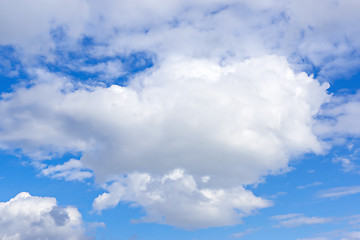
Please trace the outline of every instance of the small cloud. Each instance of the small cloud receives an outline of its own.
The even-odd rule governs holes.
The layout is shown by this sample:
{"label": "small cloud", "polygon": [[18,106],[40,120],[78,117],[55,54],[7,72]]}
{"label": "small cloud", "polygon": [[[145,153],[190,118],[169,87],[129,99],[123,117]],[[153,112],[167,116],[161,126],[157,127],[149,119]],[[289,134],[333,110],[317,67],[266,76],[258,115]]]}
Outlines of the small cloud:
{"label": "small cloud", "polygon": [[323,237],[315,237],[313,238],[306,238],[296,239],[299,240],[329,240],[329,238]]}
{"label": "small cloud", "polygon": [[314,182],[309,184],[298,186],[297,189],[305,189],[311,187],[319,186],[322,185],[322,182]]}
{"label": "small cloud", "polygon": [[306,217],[302,214],[288,214],[284,215],[280,215],[274,216],[270,219],[278,221],[277,227],[284,227],[288,228],[297,227],[302,225],[306,225],[321,224],[329,222],[333,219],[329,218],[317,217]]}
{"label": "small cloud", "polygon": [[319,191],[317,195],[318,195],[318,198],[337,198],[349,195],[357,194],[360,193],[360,186],[351,186],[349,187],[341,187],[333,188],[326,190]]}
{"label": "small cloud", "polygon": [[234,239],[238,239],[243,237],[244,236],[256,231],[260,230],[260,228],[249,228],[251,229],[246,229],[245,231],[237,233],[235,233],[231,235],[230,234],[230,238]]}
{"label": "small cloud", "polygon": [[343,171],[346,172],[351,172],[355,170],[356,170],[356,166],[351,159],[350,159],[346,157],[337,157],[333,159],[333,163],[340,163],[341,166]]}
{"label": "small cloud", "polygon": [[67,181],[72,181],[76,180],[78,181],[82,181],[85,179],[90,178],[94,175],[93,174],[92,172],[86,169],[84,169],[80,160],[71,159],[63,164],[60,164],[55,166],[51,166],[41,165],[42,171],[41,169],[41,174],[45,176],[48,176],[52,178],[60,179],[64,179]]}
{"label": "small cloud", "polygon": [[276,199],[287,194],[287,192],[281,192],[283,191],[279,192],[278,192],[274,194],[269,196],[268,198],[271,199]]}

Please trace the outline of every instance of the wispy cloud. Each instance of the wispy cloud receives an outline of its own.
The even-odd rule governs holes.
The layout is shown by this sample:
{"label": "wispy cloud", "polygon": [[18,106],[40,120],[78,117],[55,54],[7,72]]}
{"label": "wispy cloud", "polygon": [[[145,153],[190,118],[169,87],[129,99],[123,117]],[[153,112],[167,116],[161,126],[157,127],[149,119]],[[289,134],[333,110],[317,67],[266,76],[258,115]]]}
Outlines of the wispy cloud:
{"label": "wispy cloud", "polygon": [[333,188],[325,190],[319,191],[317,195],[319,199],[320,198],[336,198],[360,193],[360,186],[351,186],[349,187],[341,187]]}
{"label": "wispy cloud", "polygon": [[232,234],[230,237],[230,238],[234,239],[238,239],[243,237],[244,236],[256,231],[260,230],[260,228],[249,228],[251,229],[246,229],[245,231],[237,233]]}
{"label": "wispy cloud", "polygon": [[322,182],[314,182],[309,184],[298,186],[297,189],[305,189],[311,187],[319,186],[322,185]]}
{"label": "wispy cloud", "polygon": [[277,227],[284,227],[288,228],[297,227],[302,225],[306,225],[321,224],[329,222],[333,219],[329,218],[319,217],[307,217],[302,214],[288,214],[284,215],[280,215],[274,216],[270,219],[278,221]]}

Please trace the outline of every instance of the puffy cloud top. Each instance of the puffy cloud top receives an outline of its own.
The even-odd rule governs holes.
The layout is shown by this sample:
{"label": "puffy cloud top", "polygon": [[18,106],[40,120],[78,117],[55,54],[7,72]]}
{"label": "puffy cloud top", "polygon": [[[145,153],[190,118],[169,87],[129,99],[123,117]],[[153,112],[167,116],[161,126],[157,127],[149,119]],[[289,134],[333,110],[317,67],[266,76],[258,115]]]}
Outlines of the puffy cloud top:
{"label": "puffy cloud top", "polygon": [[63,207],[56,205],[56,198],[44,197],[35,197],[26,192],[22,192],[7,202],[0,202],[0,238],[6,240],[24,240],[47,239],[66,239],[73,240],[88,239],[85,234],[80,214],[76,208],[72,207]]}

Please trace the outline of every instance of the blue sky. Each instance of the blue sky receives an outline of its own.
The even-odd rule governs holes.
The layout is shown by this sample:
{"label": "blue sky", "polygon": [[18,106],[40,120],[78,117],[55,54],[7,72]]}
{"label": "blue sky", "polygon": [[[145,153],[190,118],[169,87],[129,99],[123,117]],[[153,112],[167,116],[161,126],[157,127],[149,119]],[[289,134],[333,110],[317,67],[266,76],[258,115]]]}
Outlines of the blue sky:
{"label": "blue sky", "polygon": [[258,1],[234,0],[165,1],[123,0],[119,1],[73,0],[0,1],[0,239],[92,239],[147,240],[177,239],[202,240],[208,239],[347,240],[360,239],[360,138],[360,53],[359,3],[352,0],[319,1],[277,0]]}

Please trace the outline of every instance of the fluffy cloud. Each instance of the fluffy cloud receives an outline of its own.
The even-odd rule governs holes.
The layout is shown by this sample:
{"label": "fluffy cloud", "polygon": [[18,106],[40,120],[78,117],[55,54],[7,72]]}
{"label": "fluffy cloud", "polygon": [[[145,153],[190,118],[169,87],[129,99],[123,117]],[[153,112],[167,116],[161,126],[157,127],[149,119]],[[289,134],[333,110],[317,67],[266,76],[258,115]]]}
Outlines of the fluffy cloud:
{"label": "fluffy cloud", "polygon": [[[4,96],[5,100],[0,103],[0,111],[3,117],[0,122],[2,129],[0,139],[5,148],[21,148],[25,154],[36,157],[51,157],[55,152],[78,151],[83,152],[82,161],[85,167],[93,169],[98,178],[105,180],[111,175],[124,174],[135,171],[155,173],[162,175],[171,170],[180,167],[197,177],[210,176],[209,184],[226,185],[225,178],[229,185],[235,183],[248,184],[257,182],[261,176],[287,168],[289,157],[306,152],[321,152],[321,145],[312,131],[313,118],[317,113],[322,103],[327,99],[326,88],[304,73],[296,74],[289,68],[285,59],[273,56],[248,60],[224,66],[206,60],[192,59],[175,59],[158,69],[138,76],[125,87],[114,85],[109,88],[97,87],[90,91],[83,89],[75,90],[70,83],[62,79],[43,81],[29,89],[22,88],[15,92]],[[42,78],[54,76],[43,74]]]}
{"label": "fluffy cloud", "polygon": [[[233,209],[247,210],[245,201],[236,202],[239,196],[255,200],[250,210],[266,206],[264,201],[253,196],[238,185],[258,183],[266,175],[280,173],[287,170],[290,158],[302,153],[323,151],[321,144],[312,131],[313,120],[323,103],[327,101],[326,84],[322,85],[304,73],[297,74],[293,72],[284,58],[272,55],[223,65],[210,60],[175,57],[164,62],[159,66],[135,77],[125,86],[114,85],[108,88],[75,85],[68,80],[42,71],[37,72],[38,78],[31,88],[18,88],[15,92],[3,95],[3,99],[0,103],[0,112],[3,117],[0,121],[1,132],[0,137],[2,149],[21,149],[23,153],[35,159],[47,159],[68,152],[82,152],[81,162],[73,161],[61,166],[45,168],[42,173],[55,177],[73,177],[68,170],[75,163],[93,171],[98,181],[103,182],[114,177],[137,172],[156,180],[178,168],[184,169],[188,175],[184,179],[193,179],[195,185],[184,198],[184,202],[193,202],[195,208],[204,205],[202,198],[217,201],[225,195],[231,203],[222,216],[212,222],[206,213],[196,215],[203,218],[204,226],[231,224],[240,221],[233,216]],[[186,227],[191,222],[178,212],[178,219],[172,219],[177,209],[173,199],[166,199],[157,207],[159,203],[149,204],[146,197],[150,191],[156,193],[156,187],[139,195],[144,198],[119,196],[117,188],[122,185],[118,183],[105,187],[111,192],[97,199],[93,205],[99,210],[113,205],[120,201],[134,202],[145,207],[149,221],[157,221]],[[209,208],[219,211],[224,207],[207,203]],[[193,219],[194,226],[202,227],[199,219]],[[153,183],[165,193],[165,186]],[[215,197],[207,197],[203,189],[209,189],[207,193]],[[158,216],[165,216],[165,220],[158,220]]]}
{"label": "fluffy cloud", "polygon": [[23,192],[6,202],[0,202],[0,238],[5,240],[18,240],[47,239],[67,239],[71,240],[88,239],[85,235],[81,216],[77,209],[73,207],[61,207],[56,204],[56,198],[40,197],[31,196],[29,193]]}
{"label": "fluffy cloud", "polygon": [[177,169],[162,177],[155,178],[147,174],[134,173],[116,181],[107,187],[108,193],[104,193],[95,199],[93,205],[95,210],[101,210],[107,208],[116,206],[121,201],[128,202],[136,206],[142,206],[146,210],[147,214],[141,221],[148,222],[155,222],[173,225],[189,229],[196,228],[202,228],[218,226],[234,225],[241,222],[241,217],[249,215],[256,209],[271,206],[270,202],[254,196],[251,192],[246,190],[242,187],[238,187],[230,189],[217,189],[199,188],[193,177],[184,173],[182,169]]}
{"label": "fluffy cloud", "polygon": [[[180,53],[193,57],[207,57],[220,59],[233,58],[241,59],[268,54],[286,55],[294,65],[300,64],[299,69],[313,70],[311,64],[320,69],[320,77],[337,77],[355,70],[359,63],[358,51],[360,47],[359,37],[360,33],[355,23],[360,20],[356,10],[360,4],[351,0],[334,1],[320,0],[315,3],[309,0],[279,1],[269,0],[258,3],[251,1],[224,0],[198,1],[179,0],[170,2],[161,0],[149,2],[141,0],[132,1],[126,0],[118,1],[114,0],[102,2],[91,0],[79,0],[67,2],[57,0],[47,1],[39,0],[30,2],[22,0],[9,1],[1,0],[0,8],[0,44],[22,46],[24,51],[48,56],[47,61],[54,61],[55,56],[46,54],[46,49],[54,49],[58,46],[68,46],[67,51],[80,50],[76,44],[85,36],[92,38],[96,46],[87,53],[92,56],[105,57],[122,55],[138,51],[150,51],[160,58]],[[61,29],[65,36],[60,42],[56,37],[56,29]]]}
{"label": "fluffy cloud", "polygon": [[315,217],[306,217],[302,215],[304,214],[285,214],[287,215],[283,215],[273,216],[272,218],[273,220],[277,220],[278,222],[277,226],[280,227],[288,227],[286,228],[297,227],[303,225],[322,224],[329,222],[333,219],[329,218]]}
{"label": "fluffy cloud", "polygon": [[[35,70],[35,80],[30,88],[18,87],[15,92],[3,95],[0,104],[0,148],[13,150],[18,149],[35,160],[50,159],[68,152],[82,153],[81,160],[72,160],[62,165],[47,167],[41,170],[44,175],[68,180],[83,179],[92,175],[87,169],[93,171],[98,182],[103,183],[110,179],[121,179],[103,186],[108,191],[94,201],[94,207],[99,210],[115,205],[120,201],[127,201],[143,206],[147,212],[146,220],[188,227],[185,218],[173,219],[175,211],[173,199],[164,198],[161,207],[149,200],[148,195],[156,194],[156,185],[162,196],[167,194],[167,187],[159,180],[175,169],[184,169],[186,173],[172,184],[184,185],[183,179],[192,179],[195,187],[186,190],[185,203],[193,197],[195,208],[205,201],[212,208],[223,211],[224,207],[215,204],[204,196],[204,188],[214,194],[221,191],[233,201],[239,196],[252,197],[241,185],[257,183],[267,175],[287,171],[289,160],[298,154],[322,152],[322,145],[317,136],[330,137],[337,135],[359,136],[358,94],[346,99],[333,98],[335,104],[322,114],[333,119],[317,125],[315,134],[313,130],[314,120],[322,104],[329,100],[325,86],[300,71],[312,69],[312,64],[318,68],[320,78],[337,77],[358,65],[359,31],[351,22],[359,22],[358,3],[350,0],[336,1],[245,1],[163,1],[109,1],[77,0],[65,5],[63,1],[0,1],[0,44],[22,47],[22,51],[48,56],[42,59],[71,69],[98,75],[99,81],[110,82],[126,73],[125,67],[118,57],[137,52],[150,53],[155,64],[153,68],[130,79],[126,86],[114,85],[108,88],[82,85],[42,70]],[[231,224],[239,221],[239,216],[235,217],[233,209],[247,209],[242,204],[229,204],[220,218],[224,223],[209,220],[204,226]],[[132,176],[148,176],[150,182],[145,184],[149,189],[136,196],[133,183],[121,178],[125,174]],[[91,46],[78,45],[85,35],[91,39]],[[252,210],[266,206],[255,201],[265,201],[255,196]],[[124,184],[132,196],[118,194]],[[76,48],[80,59],[66,58]],[[54,50],[63,51],[60,58],[48,53]],[[89,64],[83,56],[90,56],[95,64]],[[193,218],[194,226],[203,227]],[[200,216],[212,219],[204,213]],[[276,57],[274,53],[287,58]]]}

